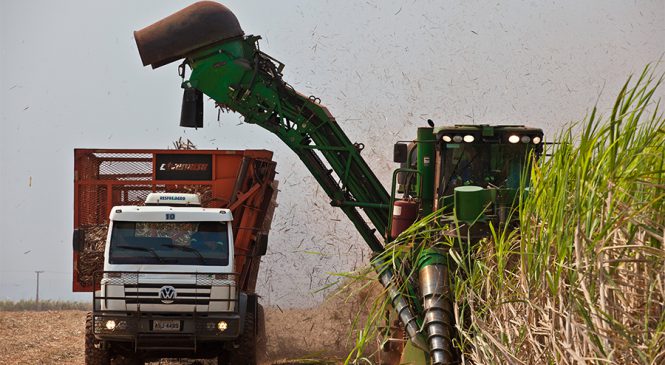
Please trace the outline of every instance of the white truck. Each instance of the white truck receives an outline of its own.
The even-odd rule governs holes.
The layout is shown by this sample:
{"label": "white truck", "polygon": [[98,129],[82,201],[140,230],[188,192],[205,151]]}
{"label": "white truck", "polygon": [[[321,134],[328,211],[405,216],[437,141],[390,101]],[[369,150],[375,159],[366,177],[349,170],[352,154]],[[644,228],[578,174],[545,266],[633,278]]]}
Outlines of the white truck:
{"label": "white truck", "polygon": [[[269,151],[251,150],[240,151],[76,150],[75,172],[74,290],[93,292],[93,309],[86,321],[85,350],[85,365],[139,364],[164,358],[216,358],[219,364],[256,364],[258,356],[265,352],[264,317],[255,288],[261,258],[266,252],[268,235],[276,198],[275,166]],[[168,166],[163,172],[159,166]]]}
{"label": "white truck", "polygon": [[101,287],[94,295],[94,309],[88,321],[86,337],[86,364],[109,364],[112,356],[122,357],[120,362],[141,363],[152,358],[188,355],[192,357],[218,356],[218,363],[245,363],[255,350],[255,332],[243,328],[256,322],[255,311],[247,311],[248,299],[247,294],[238,292],[234,262],[233,232],[230,224],[233,219],[230,209],[202,208],[196,194],[153,193],[149,195],[144,206],[117,206],[112,209],[105,253],[104,271],[100,278]]}

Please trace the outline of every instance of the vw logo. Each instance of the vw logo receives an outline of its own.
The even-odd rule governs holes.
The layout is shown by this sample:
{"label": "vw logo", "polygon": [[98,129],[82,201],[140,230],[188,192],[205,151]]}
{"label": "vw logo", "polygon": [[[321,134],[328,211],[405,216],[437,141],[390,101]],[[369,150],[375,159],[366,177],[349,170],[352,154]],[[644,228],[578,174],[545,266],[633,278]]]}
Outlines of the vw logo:
{"label": "vw logo", "polygon": [[177,295],[176,290],[173,286],[164,286],[160,288],[159,293],[159,297],[164,304],[169,304],[173,303],[176,298]]}

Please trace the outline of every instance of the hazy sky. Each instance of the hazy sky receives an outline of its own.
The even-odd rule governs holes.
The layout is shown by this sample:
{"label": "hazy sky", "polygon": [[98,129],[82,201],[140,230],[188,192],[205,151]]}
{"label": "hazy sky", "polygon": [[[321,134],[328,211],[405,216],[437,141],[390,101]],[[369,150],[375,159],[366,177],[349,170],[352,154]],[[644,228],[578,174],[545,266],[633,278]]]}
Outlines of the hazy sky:
{"label": "hazy sky", "polygon": [[[73,214],[73,148],[166,148],[181,135],[189,138],[201,148],[237,149],[264,148],[275,150],[281,190],[269,248],[260,277],[260,292],[267,302],[285,306],[310,304],[321,296],[313,292],[331,280],[329,273],[350,270],[365,263],[368,251],[344,215],[328,206],[328,200],[294,154],[265,130],[241,123],[238,115],[223,115],[218,123],[211,101],[206,104],[205,128],[195,131],[178,128],[181,94],[175,63],[154,71],[142,65],[131,33],[188,5],[191,1],[4,1],[0,1],[0,191],[3,208],[0,212],[0,298],[20,299],[34,296],[35,270],[43,270],[41,298],[64,299],[90,297],[71,293],[71,241]],[[527,124],[555,134],[565,123],[582,118],[597,101],[603,111],[630,73],[639,72],[646,63],[658,60],[665,51],[665,0],[610,1],[606,0],[572,1],[230,1],[224,3],[234,11],[246,33],[263,35],[262,50],[286,64],[285,79],[304,94],[320,96],[352,140],[365,143],[364,156],[387,186],[390,178],[392,145],[394,141],[415,138],[415,128],[431,117],[437,124],[468,123]]]}

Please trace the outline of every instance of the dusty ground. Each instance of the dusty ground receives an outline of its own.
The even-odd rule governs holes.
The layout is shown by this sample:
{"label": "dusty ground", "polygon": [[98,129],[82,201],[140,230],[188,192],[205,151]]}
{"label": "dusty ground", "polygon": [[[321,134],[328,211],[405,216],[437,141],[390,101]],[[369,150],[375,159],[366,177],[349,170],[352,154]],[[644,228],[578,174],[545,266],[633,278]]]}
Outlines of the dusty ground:
{"label": "dusty ground", "polygon": [[46,311],[44,312],[0,312],[0,364],[83,364],[83,359],[85,312],[81,311]]}
{"label": "dusty ground", "polygon": [[[353,339],[349,337],[353,321],[357,313],[363,312],[363,306],[360,300],[349,302],[335,297],[316,308],[283,310],[278,308],[266,308],[267,359],[269,363],[283,361],[287,359],[299,359],[310,358],[327,359],[344,358],[348,353]],[[45,364],[83,364],[85,311],[0,312],[0,365],[24,364],[28,365]],[[173,364],[165,361],[161,364]],[[192,362],[182,362],[188,364]]]}

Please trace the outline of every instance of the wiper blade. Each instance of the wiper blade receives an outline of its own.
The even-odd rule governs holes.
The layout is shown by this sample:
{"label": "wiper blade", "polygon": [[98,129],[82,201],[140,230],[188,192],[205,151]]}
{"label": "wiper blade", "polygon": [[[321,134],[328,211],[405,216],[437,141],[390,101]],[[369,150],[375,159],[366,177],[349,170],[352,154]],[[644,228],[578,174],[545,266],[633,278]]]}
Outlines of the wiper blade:
{"label": "wiper blade", "polygon": [[137,246],[121,245],[117,245],[119,246],[115,246],[115,247],[123,249],[133,250],[146,252],[150,252],[159,262],[160,263],[164,263],[164,261],[157,253],[154,249],[150,248],[143,247]]}
{"label": "wiper blade", "polygon": [[186,246],[171,244],[162,244],[161,246],[165,247],[178,249],[187,252],[191,252],[197,255],[197,256],[203,264],[207,264],[207,262],[205,258],[200,252],[200,251],[194,248]]}

